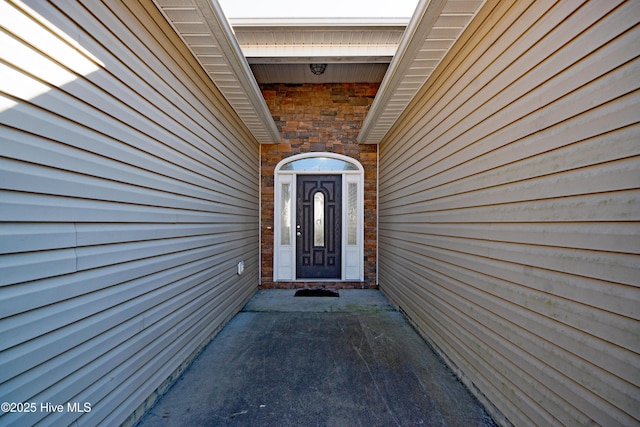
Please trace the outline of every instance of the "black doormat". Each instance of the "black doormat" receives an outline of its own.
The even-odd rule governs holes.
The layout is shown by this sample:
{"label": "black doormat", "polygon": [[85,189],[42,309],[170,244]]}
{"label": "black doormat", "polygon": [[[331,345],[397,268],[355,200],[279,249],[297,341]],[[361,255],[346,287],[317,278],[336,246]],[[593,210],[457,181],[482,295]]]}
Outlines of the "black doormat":
{"label": "black doormat", "polygon": [[295,297],[339,297],[338,291],[326,289],[300,289],[295,292]]}

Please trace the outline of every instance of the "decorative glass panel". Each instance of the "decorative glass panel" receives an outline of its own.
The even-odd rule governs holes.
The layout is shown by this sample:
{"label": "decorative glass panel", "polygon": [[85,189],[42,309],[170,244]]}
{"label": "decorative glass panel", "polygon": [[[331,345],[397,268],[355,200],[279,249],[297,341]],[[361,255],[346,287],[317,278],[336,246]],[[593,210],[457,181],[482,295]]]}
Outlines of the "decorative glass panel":
{"label": "decorative glass panel", "polygon": [[357,183],[348,183],[347,208],[347,245],[357,245],[357,229],[358,225],[357,210]]}
{"label": "decorative glass panel", "polygon": [[324,194],[320,192],[316,192],[314,196],[314,246],[324,246]]}
{"label": "decorative glass panel", "polygon": [[355,165],[343,160],[325,157],[315,157],[313,158],[306,158],[292,161],[281,167],[281,170],[298,171],[357,171],[358,169]]}
{"label": "decorative glass panel", "polygon": [[291,245],[290,238],[291,216],[290,208],[291,204],[290,187],[290,183],[283,183],[281,189],[281,214],[280,221],[281,239],[280,243],[283,245]]}

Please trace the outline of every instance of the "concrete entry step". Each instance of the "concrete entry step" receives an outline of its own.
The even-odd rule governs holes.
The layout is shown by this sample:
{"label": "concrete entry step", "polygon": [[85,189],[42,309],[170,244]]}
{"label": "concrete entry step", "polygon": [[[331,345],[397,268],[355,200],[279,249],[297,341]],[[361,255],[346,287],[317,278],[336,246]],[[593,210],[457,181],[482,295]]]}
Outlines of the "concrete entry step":
{"label": "concrete entry step", "polygon": [[443,426],[494,426],[493,422],[483,408],[408,323],[379,291],[340,291],[340,298],[295,298],[292,290],[282,291],[259,291],[239,314],[234,317],[187,370],[182,377],[142,421],[141,426],[406,426],[410,425]]}
{"label": "concrete entry step", "polygon": [[330,280],[318,281],[299,281],[287,282],[276,282],[266,281],[262,283],[259,288],[263,290],[301,289],[306,288],[346,289],[360,289],[377,290],[377,288],[374,284],[365,282],[357,281]]}
{"label": "concrete entry step", "polygon": [[305,298],[295,297],[296,290],[259,290],[242,310],[248,312],[348,312],[395,311],[395,308],[380,291],[374,290],[340,289],[338,298]]}

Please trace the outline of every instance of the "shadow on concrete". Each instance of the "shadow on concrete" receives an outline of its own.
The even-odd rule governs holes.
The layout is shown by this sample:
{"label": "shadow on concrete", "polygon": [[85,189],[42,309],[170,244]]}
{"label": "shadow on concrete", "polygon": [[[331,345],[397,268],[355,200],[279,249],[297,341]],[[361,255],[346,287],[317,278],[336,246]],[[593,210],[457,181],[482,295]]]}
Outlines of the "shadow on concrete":
{"label": "shadow on concrete", "polygon": [[140,426],[412,426],[494,426],[490,416],[440,359],[378,290],[341,290],[338,298],[294,298],[295,290],[264,290],[258,292],[216,337],[161,400],[141,421]]}

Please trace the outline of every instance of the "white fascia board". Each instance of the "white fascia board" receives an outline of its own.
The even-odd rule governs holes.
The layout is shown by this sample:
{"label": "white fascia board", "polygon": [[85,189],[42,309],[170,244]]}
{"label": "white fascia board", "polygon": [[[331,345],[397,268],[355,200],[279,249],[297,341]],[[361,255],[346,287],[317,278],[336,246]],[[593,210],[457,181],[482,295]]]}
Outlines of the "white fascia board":
{"label": "white fascia board", "polygon": [[365,58],[374,57],[391,57],[396,53],[397,45],[383,45],[323,46],[314,45],[298,46],[243,46],[242,50],[244,54],[248,59],[256,57],[267,58],[283,58],[281,62],[285,62],[284,58],[316,57],[328,57],[345,58],[342,62],[348,62],[350,57],[361,57]]}
{"label": "white fascia board", "polygon": [[251,65],[258,64],[308,64],[312,63],[333,64],[389,64],[394,56],[390,55],[388,56],[353,56],[349,57],[341,56],[307,56],[287,57],[279,56],[275,57],[267,56],[263,57],[259,56],[253,57],[248,57],[247,60]]}
{"label": "white fascia board", "polygon": [[[261,143],[276,143],[280,141],[280,135],[259,87],[247,61],[239,45],[231,27],[217,0],[190,0],[202,16],[224,57],[226,64],[232,71],[239,85],[260,121],[262,126],[255,126],[247,124],[247,117],[241,117]],[[217,82],[215,73],[210,76],[233,107],[234,103],[233,94],[226,90],[222,80]],[[263,134],[259,138],[257,134]]]}
{"label": "white fascia board", "polygon": [[260,28],[265,27],[281,27],[285,28],[292,27],[327,27],[331,28],[338,27],[363,27],[406,27],[410,20],[410,17],[396,17],[394,18],[230,18],[229,22],[233,28],[256,27]]}
{"label": "white fascia board", "polygon": [[[456,15],[454,20],[448,19],[453,16],[451,12],[444,13],[446,9],[456,9],[455,0],[421,0],[403,36],[397,51],[384,77],[377,95],[367,115],[357,139],[359,143],[379,144],[420,89],[428,80],[431,75],[468,25],[472,21],[484,4],[485,0],[477,0],[465,2],[466,13]],[[449,38],[443,39],[442,27],[436,27],[437,21],[442,24],[442,17],[450,24],[454,22],[460,27],[446,28]]]}
{"label": "white fascia board", "polygon": [[427,35],[431,30],[448,0],[420,0],[413,16],[406,29],[396,53],[385,75],[372,105],[364,121],[357,139],[359,143],[379,143],[381,138],[369,138],[385,110],[390,99],[410,68],[417,53],[424,44]]}

